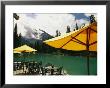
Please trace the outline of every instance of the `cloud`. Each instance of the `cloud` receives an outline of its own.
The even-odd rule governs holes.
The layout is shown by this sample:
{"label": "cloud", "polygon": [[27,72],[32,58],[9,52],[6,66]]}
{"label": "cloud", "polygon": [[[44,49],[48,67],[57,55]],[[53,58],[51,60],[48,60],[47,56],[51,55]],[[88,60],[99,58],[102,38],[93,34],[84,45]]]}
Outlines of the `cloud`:
{"label": "cloud", "polygon": [[[56,30],[59,30],[61,33],[62,34],[66,33],[67,27],[69,25],[71,29],[72,32],[75,27],[76,22],[75,20],[75,16],[71,14],[29,14],[31,15],[27,14],[29,15],[25,14],[18,14],[20,18],[19,20],[15,21],[14,22],[18,24],[18,33],[20,33],[23,35],[21,36],[26,36],[27,32],[31,32],[29,30],[30,30],[34,31],[35,29],[38,30],[40,29],[45,31],[51,35],[55,36],[56,34]],[[87,20],[82,18],[83,19],[79,19],[78,21],[78,25],[80,26],[84,23],[88,23],[88,22]],[[36,16],[33,20],[32,16],[33,17],[32,15]],[[28,30],[24,27],[28,27],[30,29]],[[30,16],[32,17],[29,17]]]}
{"label": "cloud", "polygon": [[27,13],[26,16],[31,18],[35,19],[37,15],[34,13]]}
{"label": "cloud", "polygon": [[26,26],[24,26],[24,30],[25,28],[27,30],[26,34],[25,34],[27,38],[36,38],[33,33],[32,29]]}
{"label": "cloud", "polygon": [[41,29],[47,32],[52,35],[55,35],[56,34],[56,30],[60,30],[61,33],[65,33],[66,31],[66,29],[67,25],[71,26],[75,23],[74,22],[75,17],[73,15],[69,14],[38,14],[36,20],[36,27],[37,29]]}
{"label": "cloud", "polygon": [[[74,23],[74,21],[75,17],[73,15],[69,14],[37,14],[37,17],[34,19],[33,19],[29,17],[25,14],[17,14],[21,17],[20,18],[17,22],[19,25],[20,26],[23,28],[19,29],[19,33],[24,31],[25,32],[27,31],[23,26],[29,27],[28,26],[33,30],[34,29],[38,30],[41,29],[52,35],[55,35],[56,34],[56,30],[60,30],[62,32],[60,33],[65,33],[66,32],[66,28],[68,24],[71,28]],[[23,33],[21,34],[25,35],[25,33]]]}
{"label": "cloud", "polygon": [[[29,33],[30,31],[28,30],[31,30],[32,32],[32,30],[34,26],[32,26],[36,23],[34,23],[34,19],[31,18],[26,16],[26,14],[18,14],[20,18],[18,19],[20,20],[14,20],[14,25],[16,22],[18,26],[17,27],[18,31],[18,35],[20,33],[23,35],[21,36],[26,36],[28,31]],[[31,24],[31,22],[32,22],[32,23]]]}
{"label": "cloud", "polygon": [[97,19],[97,14],[95,13],[85,13],[84,15],[88,17],[92,15],[94,15],[96,21]]}
{"label": "cloud", "polygon": [[89,21],[85,19],[79,19],[81,20],[77,20],[77,23],[79,27],[80,27],[85,24],[86,25],[90,24],[89,23]]}

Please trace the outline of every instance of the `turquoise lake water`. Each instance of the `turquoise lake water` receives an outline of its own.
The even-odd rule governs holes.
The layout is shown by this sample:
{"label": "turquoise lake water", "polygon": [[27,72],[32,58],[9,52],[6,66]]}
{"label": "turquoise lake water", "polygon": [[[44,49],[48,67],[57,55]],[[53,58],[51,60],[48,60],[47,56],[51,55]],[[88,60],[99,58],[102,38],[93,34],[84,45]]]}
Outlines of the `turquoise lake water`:
{"label": "turquoise lake water", "polygon": [[[25,61],[42,61],[42,63],[44,66],[48,63],[51,63],[55,66],[59,66],[57,67],[63,66],[63,69],[65,69],[69,75],[87,75],[87,58],[82,56],[66,56],[60,55],[44,54],[27,54],[24,59],[24,56],[17,55],[17,56],[15,55],[14,61],[22,61],[20,62]],[[90,75],[97,75],[97,57],[90,57],[89,59],[89,63]]]}

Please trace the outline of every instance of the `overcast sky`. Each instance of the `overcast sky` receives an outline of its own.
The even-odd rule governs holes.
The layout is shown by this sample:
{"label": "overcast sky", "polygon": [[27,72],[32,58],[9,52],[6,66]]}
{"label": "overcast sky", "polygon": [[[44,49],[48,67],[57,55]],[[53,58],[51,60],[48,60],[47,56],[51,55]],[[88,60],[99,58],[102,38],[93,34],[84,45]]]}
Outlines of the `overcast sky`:
{"label": "overcast sky", "polygon": [[[18,15],[18,13],[16,14],[20,17],[19,20],[15,20],[14,18],[14,24],[17,23],[18,30],[18,34],[21,33],[23,37],[24,36],[27,36],[25,35],[33,31],[38,30],[40,29],[45,31],[51,35],[55,36],[56,34],[56,30],[59,30],[61,33],[62,34],[66,33],[67,27],[69,24],[70,28],[70,29],[72,32],[75,27],[76,21],[79,27],[84,23],[87,24],[89,24],[89,17],[91,14],[80,13],[64,14],[45,14],[29,13],[19,13]],[[95,15],[96,18],[96,14],[92,14]]]}

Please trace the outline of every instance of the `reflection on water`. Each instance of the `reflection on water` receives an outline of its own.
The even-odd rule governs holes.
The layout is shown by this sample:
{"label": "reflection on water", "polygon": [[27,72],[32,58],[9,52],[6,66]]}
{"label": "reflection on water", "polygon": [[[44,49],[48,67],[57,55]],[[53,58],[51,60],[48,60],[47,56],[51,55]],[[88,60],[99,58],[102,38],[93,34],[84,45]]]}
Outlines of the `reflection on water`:
{"label": "reflection on water", "polygon": [[[45,65],[48,63],[51,63],[55,66],[59,66],[57,67],[62,66],[63,66],[63,67],[67,72],[69,75],[87,75],[87,61],[86,57],[76,56],[69,56],[57,55],[43,54],[27,54],[24,56],[18,55],[14,55],[15,59],[14,57],[14,61],[22,61],[20,62],[25,61],[42,61],[42,64]],[[90,71],[90,75],[96,75],[97,73],[97,58],[95,57],[90,57],[89,59],[90,65],[90,69],[89,67]]]}

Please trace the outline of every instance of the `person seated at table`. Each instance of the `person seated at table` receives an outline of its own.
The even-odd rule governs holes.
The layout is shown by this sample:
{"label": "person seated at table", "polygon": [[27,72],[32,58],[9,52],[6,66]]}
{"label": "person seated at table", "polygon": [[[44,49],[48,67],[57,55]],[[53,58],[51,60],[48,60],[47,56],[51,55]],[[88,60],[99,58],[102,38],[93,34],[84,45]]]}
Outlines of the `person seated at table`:
{"label": "person seated at table", "polygon": [[54,65],[52,65],[51,71],[51,75],[55,74],[54,73]]}
{"label": "person seated at table", "polygon": [[39,63],[35,63],[35,67],[34,67],[36,75],[37,74],[41,73],[40,72],[40,67]]}
{"label": "person seated at table", "polygon": [[46,75],[45,70],[45,68],[43,67],[41,67],[41,73],[42,75]]}

